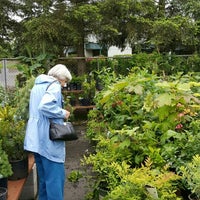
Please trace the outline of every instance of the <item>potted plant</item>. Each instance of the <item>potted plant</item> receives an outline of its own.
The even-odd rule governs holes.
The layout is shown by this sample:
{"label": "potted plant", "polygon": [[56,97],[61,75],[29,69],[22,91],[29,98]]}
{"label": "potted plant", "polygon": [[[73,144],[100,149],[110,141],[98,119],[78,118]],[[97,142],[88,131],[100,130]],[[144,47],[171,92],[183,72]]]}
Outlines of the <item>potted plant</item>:
{"label": "potted plant", "polygon": [[[16,117],[16,108],[7,105],[3,107],[0,107],[0,135],[2,139],[2,147],[8,156],[9,161],[12,167],[13,173],[13,175],[9,177],[8,178],[13,180],[23,178],[27,176],[28,172],[28,156],[26,152],[24,150],[23,145],[25,134],[25,121],[21,119],[21,120]],[[15,167],[17,167],[16,171]]]}
{"label": "potted plant", "polygon": [[88,78],[87,76],[82,84],[83,93],[81,97],[79,99],[82,105],[84,106],[93,104],[93,100],[96,92],[96,83],[93,76],[89,76]]}
{"label": "potted plant", "polygon": [[6,200],[7,198],[7,188],[1,187],[0,188],[0,199],[2,200]]}
{"label": "potted plant", "polygon": [[72,81],[70,81],[69,85],[68,83],[68,88],[66,89],[71,90],[81,90],[82,88],[82,83],[84,80],[84,76],[73,76]]}
{"label": "potted plant", "polygon": [[4,150],[2,148],[2,142],[0,139],[0,187],[4,187],[7,188],[7,178],[12,175],[12,171],[11,166],[9,162],[8,157]]}
{"label": "potted plant", "polygon": [[68,100],[68,102],[71,106],[75,106],[77,101],[76,95],[72,92],[71,92],[66,96],[65,100]]}
{"label": "potted plant", "polygon": [[191,191],[191,195],[190,193],[189,198],[191,200],[199,200],[200,198],[200,155],[196,154],[198,155],[193,156],[192,161],[185,164],[185,166],[181,166],[180,169],[182,174],[182,178],[183,184],[185,187]]}

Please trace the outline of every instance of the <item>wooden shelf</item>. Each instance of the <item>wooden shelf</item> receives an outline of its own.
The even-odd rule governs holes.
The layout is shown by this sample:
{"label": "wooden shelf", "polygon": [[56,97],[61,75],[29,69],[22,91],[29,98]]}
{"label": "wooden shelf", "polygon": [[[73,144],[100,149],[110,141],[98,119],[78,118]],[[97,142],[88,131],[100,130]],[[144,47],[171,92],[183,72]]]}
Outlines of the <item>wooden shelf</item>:
{"label": "wooden shelf", "polygon": [[72,94],[76,95],[76,101],[75,99],[76,102],[74,106],[72,106],[74,111],[76,110],[91,109],[95,108],[95,105],[90,105],[86,106],[80,105],[78,104],[80,103],[78,99],[79,94],[83,93],[85,91],[83,90],[64,90],[62,91],[66,94],[74,93]]}
{"label": "wooden shelf", "polygon": [[[23,178],[25,179],[15,180],[13,181],[9,180],[8,183],[8,195],[7,200],[18,200],[22,191],[22,190],[27,178]],[[30,173],[33,167],[34,163],[35,163],[33,154],[29,154],[29,166],[28,173],[29,171],[28,175]]]}
{"label": "wooden shelf", "polygon": [[86,109],[91,109],[95,108],[95,105],[90,105],[86,106],[76,105],[78,106],[73,106],[74,111],[75,110]]}
{"label": "wooden shelf", "polygon": [[78,94],[83,93],[83,90],[63,90],[64,93],[71,93]]}

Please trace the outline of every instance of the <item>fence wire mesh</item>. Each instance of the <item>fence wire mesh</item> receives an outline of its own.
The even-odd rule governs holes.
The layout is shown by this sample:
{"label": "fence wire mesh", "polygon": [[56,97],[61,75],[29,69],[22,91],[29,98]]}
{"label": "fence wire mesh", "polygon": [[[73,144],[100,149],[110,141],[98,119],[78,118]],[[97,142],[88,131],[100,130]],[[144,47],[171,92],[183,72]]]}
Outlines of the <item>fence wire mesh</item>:
{"label": "fence wire mesh", "polygon": [[20,62],[20,61],[16,59],[12,59],[11,58],[7,59],[3,59],[1,60],[0,71],[0,85],[5,88],[11,88],[15,87],[15,84],[16,76],[20,73],[17,68],[17,64],[21,63]]}
{"label": "fence wire mesh", "polygon": [[[86,74],[90,72],[91,71],[97,71],[101,69],[106,66],[107,67],[109,67],[111,64],[110,60],[114,59],[112,58],[105,57],[101,58],[102,57],[82,58],[79,57],[75,58],[60,58],[57,62],[62,63],[60,64],[65,64],[72,74],[75,75],[79,74],[78,70],[78,62],[82,61],[84,60],[86,67]],[[16,85],[16,79],[18,74],[23,73],[19,71],[17,66],[21,64],[23,64],[19,59],[13,58],[2,58],[4,59],[0,59],[1,63],[0,64],[0,86],[1,86],[7,89],[12,88],[14,88]]]}

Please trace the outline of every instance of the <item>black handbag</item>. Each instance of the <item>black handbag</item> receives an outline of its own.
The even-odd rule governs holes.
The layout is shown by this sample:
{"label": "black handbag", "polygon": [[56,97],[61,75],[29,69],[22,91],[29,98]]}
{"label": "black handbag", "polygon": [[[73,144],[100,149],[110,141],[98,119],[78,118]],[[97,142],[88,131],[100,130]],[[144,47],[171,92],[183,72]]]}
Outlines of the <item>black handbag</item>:
{"label": "black handbag", "polygon": [[[74,128],[71,122],[64,122],[64,124],[60,124],[54,123],[50,120],[49,135],[50,140],[57,141],[68,141],[77,140],[78,138],[77,133],[76,133]],[[47,86],[46,91],[48,90],[49,86],[55,82],[56,82],[56,80],[52,82]]]}
{"label": "black handbag", "polygon": [[78,138],[77,134],[71,122],[65,122],[64,124],[60,124],[54,123],[51,121],[50,120],[50,125],[49,136],[51,140],[56,141],[62,140],[63,141],[68,141],[77,140]]}

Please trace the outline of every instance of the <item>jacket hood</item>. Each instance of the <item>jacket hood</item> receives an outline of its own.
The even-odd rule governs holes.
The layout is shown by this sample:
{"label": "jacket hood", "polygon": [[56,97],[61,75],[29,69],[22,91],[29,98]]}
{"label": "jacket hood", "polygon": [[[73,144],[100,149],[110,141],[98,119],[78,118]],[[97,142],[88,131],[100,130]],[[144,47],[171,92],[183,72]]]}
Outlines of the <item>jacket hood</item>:
{"label": "jacket hood", "polygon": [[57,79],[53,77],[48,75],[42,74],[38,76],[35,80],[35,84],[52,83],[50,82],[52,82],[56,80]]}

